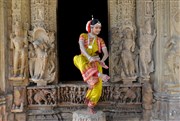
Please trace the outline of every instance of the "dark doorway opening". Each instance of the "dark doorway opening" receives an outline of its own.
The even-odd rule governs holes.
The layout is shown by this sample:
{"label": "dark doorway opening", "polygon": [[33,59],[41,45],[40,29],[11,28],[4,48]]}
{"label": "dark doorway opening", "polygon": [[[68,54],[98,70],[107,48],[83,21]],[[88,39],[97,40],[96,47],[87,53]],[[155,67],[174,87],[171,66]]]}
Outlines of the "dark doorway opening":
{"label": "dark doorway opening", "polygon": [[[80,33],[85,32],[86,32],[85,28],[86,24],[87,21],[91,19],[91,15],[100,20],[102,24],[102,28],[101,32],[99,36],[103,38],[107,46],[108,44],[108,13],[107,0],[93,0],[89,1],[83,0],[70,0],[72,1],[66,0],[58,0],[57,21],[57,47],[58,51],[59,73],[59,80],[62,81],[76,81],[82,80],[82,77],[79,70],[74,66],[73,62],[73,58],[75,55],[80,54],[80,50],[79,48],[78,41]],[[104,69],[104,73],[108,73],[108,71]],[[107,66],[108,64],[108,59],[106,62]]]}

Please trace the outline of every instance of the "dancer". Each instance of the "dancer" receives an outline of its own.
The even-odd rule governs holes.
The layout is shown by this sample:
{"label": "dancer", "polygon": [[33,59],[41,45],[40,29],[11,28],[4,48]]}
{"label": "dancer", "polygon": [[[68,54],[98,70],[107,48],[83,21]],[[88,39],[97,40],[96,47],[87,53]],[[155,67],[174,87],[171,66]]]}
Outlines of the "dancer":
{"label": "dancer", "polygon": [[[92,17],[92,20],[89,20],[86,25],[86,29],[87,33],[81,33],[79,39],[79,44],[81,52],[81,54],[79,55],[74,56],[73,61],[74,61],[74,65],[79,69],[82,75],[84,82],[86,82],[87,83],[89,88],[88,89],[85,98],[85,103],[86,103],[88,107],[88,111],[91,113],[95,113],[94,108],[97,104],[99,100],[102,93],[102,81],[105,82],[107,82],[110,78],[108,75],[104,74],[103,75],[103,70],[102,68],[108,69],[108,67],[109,66],[105,65],[105,61],[108,57],[108,52],[107,48],[103,39],[99,37],[98,36],[101,30],[101,24],[99,20]],[[103,53],[102,60],[99,56],[99,55],[101,52]]]}

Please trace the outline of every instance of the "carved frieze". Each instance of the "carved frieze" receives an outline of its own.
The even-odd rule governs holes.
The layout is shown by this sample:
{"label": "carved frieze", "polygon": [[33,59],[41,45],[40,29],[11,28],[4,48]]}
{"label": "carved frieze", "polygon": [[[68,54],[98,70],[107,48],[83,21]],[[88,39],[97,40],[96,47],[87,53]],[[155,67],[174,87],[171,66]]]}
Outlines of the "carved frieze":
{"label": "carved frieze", "polygon": [[[128,85],[122,85],[119,84],[115,85],[105,85],[103,86],[102,95],[100,99],[100,103],[108,103],[116,105],[129,104],[141,104],[142,102],[141,97],[142,99],[141,93],[142,89],[140,84]],[[70,84],[66,84],[64,85],[60,85],[58,89],[58,102],[60,106],[63,105],[73,104],[76,105],[84,104],[84,97],[86,92],[88,88],[86,85],[84,85],[78,86],[74,84],[75,85]]]}
{"label": "carved frieze", "polygon": [[45,107],[52,107],[57,105],[57,90],[55,86],[48,86],[44,87],[38,86],[40,87],[27,87],[27,99],[28,107],[33,109],[34,108],[43,107],[47,108]]}

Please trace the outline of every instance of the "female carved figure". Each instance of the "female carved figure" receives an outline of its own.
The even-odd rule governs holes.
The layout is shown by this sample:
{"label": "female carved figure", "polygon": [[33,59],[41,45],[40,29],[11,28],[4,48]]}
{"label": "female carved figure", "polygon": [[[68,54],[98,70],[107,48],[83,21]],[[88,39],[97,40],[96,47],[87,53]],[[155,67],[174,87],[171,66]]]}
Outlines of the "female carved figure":
{"label": "female carved figure", "polygon": [[130,27],[126,27],[123,31],[124,34],[122,40],[123,41],[122,46],[121,59],[122,57],[122,63],[124,67],[123,69],[125,73],[125,76],[128,77],[134,77],[135,75],[135,66],[132,54],[133,53],[135,48],[135,44],[134,39],[133,32]]}
{"label": "female carved figure", "polygon": [[37,41],[36,39],[33,43],[35,49],[36,55],[37,59],[36,57],[35,67],[34,78],[37,79],[42,79],[44,75],[47,63],[47,59],[48,55],[47,52],[47,48],[48,48],[45,42],[43,41],[45,40],[39,39]]}
{"label": "female carved figure", "polygon": [[[86,30],[89,32],[80,34],[79,40],[79,44],[81,52],[81,54],[80,55],[76,55],[73,60],[75,65],[80,71],[82,75],[84,82],[86,82],[88,84],[89,88],[86,94],[85,99],[86,97],[85,102],[88,106],[88,111],[89,109],[90,113],[95,113],[94,109],[93,109],[97,104],[99,100],[102,93],[102,81],[107,81],[111,78],[108,75],[104,74],[103,73],[102,67],[107,68],[105,69],[109,68],[105,65],[104,61],[108,58],[108,52],[105,43],[102,38],[98,37],[99,34],[101,30],[101,24],[99,20],[97,19],[92,18],[92,20],[88,21],[86,25]],[[103,56],[101,60],[99,56],[99,55],[101,52],[102,51],[103,52]]]}

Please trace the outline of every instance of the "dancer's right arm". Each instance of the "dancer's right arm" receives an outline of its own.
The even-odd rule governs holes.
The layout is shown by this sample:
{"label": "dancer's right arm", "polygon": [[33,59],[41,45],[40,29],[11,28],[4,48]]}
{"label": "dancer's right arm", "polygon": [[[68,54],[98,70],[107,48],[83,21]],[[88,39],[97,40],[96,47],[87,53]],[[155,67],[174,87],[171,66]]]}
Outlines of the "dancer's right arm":
{"label": "dancer's right arm", "polygon": [[84,45],[84,41],[83,40],[79,40],[79,43],[80,49],[84,56],[85,55],[89,61],[90,62],[99,61],[101,59],[98,57],[94,57],[89,55],[85,49]]}
{"label": "dancer's right arm", "polygon": [[84,45],[84,41],[83,40],[79,40],[79,43],[80,49],[84,56],[85,55],[86,56],[89,61],[91,58],[91,57],[87,52],[85,49]]}

